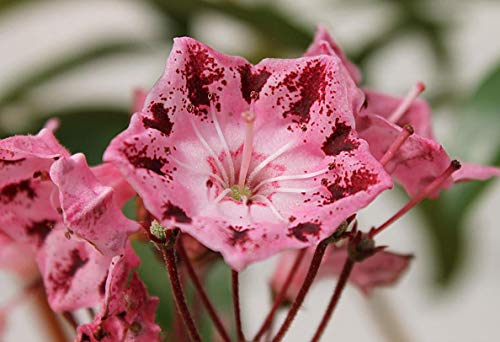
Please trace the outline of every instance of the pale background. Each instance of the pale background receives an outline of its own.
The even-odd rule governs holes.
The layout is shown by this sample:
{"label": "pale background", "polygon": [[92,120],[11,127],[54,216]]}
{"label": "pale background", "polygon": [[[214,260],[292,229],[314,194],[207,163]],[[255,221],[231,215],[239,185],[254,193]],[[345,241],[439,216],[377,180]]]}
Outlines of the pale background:
{"label": "pale background", "polygon": [[[471,224],[468,232],[472,253],[461,276],[446,293],[434,293],[429,285],[431,262],[422,234],[416,231],[422,227],[418,217],[409,214],[380,237],[381,242],[400,252],[411,252],[417,256],[410,270],[395,288],[377,292],[369,302],[355,288],[347,288],[323,341],[388,341],[380,327],[380,308],[375,316],[371,310],[384,304],[401,325],[401,341],[498,341],[500,294],[500,230],[499,224],[500,182],[496,181],[468,219]],[[136,1],[87,0],[83,1],[61,1],[17,10],[0,19],[0,91],[26,68],[42,64],[66,50],[75,49],[105,37],[151,37],[155,31],[155,17]],[[114,59],[94,65],[38,90],[28,108],[12,108],[2,120],[0,125],[22,125],[23,115],[46,103],[45,93],[57,91],[61,96],[48,99],[57,105],[113,98],[123,102],[130,101],[131,88],[150,87],[160,74],[170,46],[157,46],[156,53]],[[455,28],[448,33],[454,67],[459,70],[458,81],[461,86],[472,89],[500,59],[500,2],[464,2],[455,8],[452,1],[436,1],[436,16],[442,8],[454,9]],[[345,48],[353,48],[384,28],[385,19],[390,15],[391,8],[383,6],[348,6],[325,0],[280,1],[279,5],[299,21],[309,24],[320,22],[326,24]],[[375,85],[382,90],[402,95],[418,80],[429,81],[434,71],[427,52],[420,50],[414,37],[409,36],[386,48],[370,65]],[[254,334],[267,310],[268,303],[266,281],[273,268],[274,259],[251,267],[242,274],[242,298],[244,326],[248,336]],[[196,30],[197,37],[224,52],[232,54],[245,53],[245,47],[252,43],[250,34],[239,24],[217,16],[206,15],[200,18]],[[305,341],[311,336],[330,297],[334,281],[326,280],[314,286],[285,341]],[[29,304],[24,304],[9,316],[9,327],[4,341],[47,341],[31,311]],[[399,195],[388,193],[360,215],[362,228],[384,221],[404,203]],[[453,146],[454,127],[451,113],[444,113],[436,124],[436,134],[446,146]],[[0,304],[16,292],[15,279],[4,273],[0,273]],[[474,161],[482,161],[479,152]],[[438,86],[430,83],[429,88]]]}

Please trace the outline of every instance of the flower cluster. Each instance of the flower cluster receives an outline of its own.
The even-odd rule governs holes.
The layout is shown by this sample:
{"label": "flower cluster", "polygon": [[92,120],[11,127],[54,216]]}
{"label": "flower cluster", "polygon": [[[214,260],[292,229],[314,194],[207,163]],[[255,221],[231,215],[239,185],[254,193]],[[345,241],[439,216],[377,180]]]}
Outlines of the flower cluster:
{"label": "flower cluster", "polygon": [[[147,222],[147,234],[162,254],[167,264],[178,307],[193,340],[199,339],[183,300],[176,273],[175,249],[188,265],[209,255],[221,255],[236,275],[249,264],[283,252],[271,284],[277,298],[276,307],[285,299],[295,304],[274,341],[280,340],[321,265],[319,277],[340,274],[368,294],[373,287],[392,284],[408,266],[411,256],[392,253],[374,245],[374,236],[425,197],[434,197],[455,182],[500,176],[499,168],[457,163],[451,159],[432,134],[429,105],[418,97],[425,87],[419,82],[403,100],[360,87],[361,75],[324,28],[320,27],[313,42],[302,58],[290,59],[265,59],[254,66],[242,58],[225,55],[191,38],[176,38],[164,73],[148,94],[138,93],[129,127],[113,139],[105,153],[102,166],[89,167],[83,154],[71,155],[54,137],[52,124],[34,136],[15,136],[0,141],[0,266],[12,269],[26,279],[40,273],[52,309],[57,312],[69,312],[83,308],[101,307],[91,322],[77,328],[77,341],[158,341],[160,329],[153,321],[158,300],[150,296],[136,273],[129,277],[140,261],[130,246],[129,237]],[[385,224],[365,233],[357,230],[355,214],[393,186],[393,180],[401,185],[413,200]],[[136,194],[140,199],[138,223],[125,217],[122,212],[123,204]],[[214,312],[210,313],[225,341],[223,329]]]}

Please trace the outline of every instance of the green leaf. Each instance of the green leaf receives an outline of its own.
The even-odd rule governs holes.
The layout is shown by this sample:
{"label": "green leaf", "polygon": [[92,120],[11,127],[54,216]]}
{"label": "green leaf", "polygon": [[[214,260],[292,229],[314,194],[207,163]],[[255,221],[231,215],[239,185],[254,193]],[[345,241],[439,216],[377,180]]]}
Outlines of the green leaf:
{"label": "green leaf", "polygon": [[145,44],[133,41],[122,41],[120,42],[105,42],[78,53],[71,55],[58,58],[49,65],[40,70],[22,75],[20,75],[18,82],[10,86],[10,88],[0,96],[0,108],[13,102],[17,101],[34,88],[61,75],[72,71],[84,65],[106,57],[129,52],[136,52],[141,49],[145,48]]}
{"label": "green leaf", "polygon": [[148,0],[155,6],[160,9],[163,14],[171,17],[178,18],[183,22],[188,18],[208,10],[214,11],[221,14],[238,20],[246,24],[256,32],[259,33],[261,38],[267,42],[269,46],[278,46],[285,49],[295,49],[302,50],[306,48],[312,40],[312,33],[295,22],[274,7],[264,3],[251,5],[233,1],[217,1],[195,0],[174,1],[168,0]]}

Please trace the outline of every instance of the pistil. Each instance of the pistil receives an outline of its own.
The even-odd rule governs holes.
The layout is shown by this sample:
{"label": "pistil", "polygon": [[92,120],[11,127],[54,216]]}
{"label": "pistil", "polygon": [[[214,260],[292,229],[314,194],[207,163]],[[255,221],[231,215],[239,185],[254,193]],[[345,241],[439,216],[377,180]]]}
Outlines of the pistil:
{"label": "pistil", "polygon": [[245,138],[243,150],[241,166],[240,168],[238,185],[240,189],[245,189],[245,183],[248,172],[250,165],[253,148],[254,129],[255,115],[252,109],[241,114],[246,126],[245,129]]}
{"label": "pistil", "polygon": [[425,84],[419,81],[409,92],[401,103],[390,115],[388,120],[393,123],[397,123],[404,115],[408,110],[411,105],[415,100],[425,89]]}

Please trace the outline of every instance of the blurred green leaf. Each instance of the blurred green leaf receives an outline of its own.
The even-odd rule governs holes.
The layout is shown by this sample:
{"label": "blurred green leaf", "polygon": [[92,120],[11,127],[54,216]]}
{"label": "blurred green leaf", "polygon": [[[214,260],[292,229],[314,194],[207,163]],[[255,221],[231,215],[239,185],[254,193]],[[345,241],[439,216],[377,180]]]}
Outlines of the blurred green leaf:
{"label": "blurred green leaf", "polygon": [[129,52],[137,52],[147,46],[143,43],[132,41],[118,41],[116,42],[105,42],[86,50],[77,52],[72,55],[61,57],[55,60],[49,65],[38,71],[29,72],[25,75],[19,77],[19,81],[11,86],[7,91],[0,95],[0,108],[10,103],[17,101],[34,88],[61,75],[72,71],[87,64],[106,57]]}
{"label": "blurred green leaf", "polygon": [[[450,285],[455,278],[466,255],[467,243],[465,238],[467,230],[475,227],[466,227],[466,220],[475,204],[494,180],[483,182],[470,182],[456,185],[452,188],[442,193],[441,197],[435,201],[427,200],[420,207],[428,224],[426,228],[437,264],[435,272],[435,281],[442,286]],[[500,64],[481,84],[476,92],[464,106],[464,113],[469,115],[464,118],[464,123],[457,138],[460,151],[464,151],[474,145],[478,149],[477,141],[481,140],[492,147],[493,155],[488,160],[486,164],[500,166],[500,148],[498,136],[500,129],[500,95]],[[473,121],[470,125],[476,130],[471,132],[471,128],[464,127],[465,123]],[[463,118],[459,116],[459,120]]]}
{"label": "blurred green leaf", "polygon": [[160,9],[163,14],[175,18],[181,18],[180,23],[185,22],[186,19],[208,10],[214,11],[220,14],[228,16],[246,24],[256,32],[271,46],[279,46],[284,49],[295,49],[302,50],[306,48],[312,40],[312,33],[289,18],[273,6],[264,3],[251,5],[233,1],[216,1],[194,0],[175,1],[167,0],[148,0],[155,6]]}
{"label": "blurred green leaf", "polygon": [[101,164],[102,155],[112,138],[125,129],[128,125],[130,119],[128,110],[124,108],[111,105],[101,105],[103,106],[79,107],[67,108],[56,111],[52,111],[44,115],[33,124],[33,129],[28,130],[32,133],[36,133],[43,125],[48,118],[52,117],[56,117],[60,119],[61,123],[60,127],[55,133],[62,145],[66,147],[73,153],[81,152],[85,154],[90,165]]}

